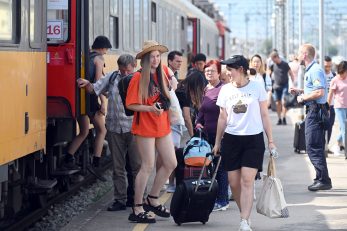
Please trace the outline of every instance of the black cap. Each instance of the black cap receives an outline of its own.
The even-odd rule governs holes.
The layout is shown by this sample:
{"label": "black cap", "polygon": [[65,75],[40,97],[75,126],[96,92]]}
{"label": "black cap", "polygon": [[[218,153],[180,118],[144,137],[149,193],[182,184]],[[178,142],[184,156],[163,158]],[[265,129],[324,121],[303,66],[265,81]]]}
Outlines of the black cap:
{"label": "black cap", "polygon": [[109,40],[106,36],[97,36],[94,41],[92,47],[92,49],[97,49],[108,48],[112,48],[112,46]]}
{"label": "black cap", "polygon": [[244,56],[240,55],[236,55],[232,56],[228,59],[221,62],[221,64],[227,65],[228,67],[233,68],[237,68],[242,67],[247,70],[249,69],[249,65],[248,61]]}
{"label": "black cap", "polygon": [[198,61],[202,61],[206,62],[206,55],[203,54],[203,53],[199,53],[195,55],[194,59],[194,63]]}

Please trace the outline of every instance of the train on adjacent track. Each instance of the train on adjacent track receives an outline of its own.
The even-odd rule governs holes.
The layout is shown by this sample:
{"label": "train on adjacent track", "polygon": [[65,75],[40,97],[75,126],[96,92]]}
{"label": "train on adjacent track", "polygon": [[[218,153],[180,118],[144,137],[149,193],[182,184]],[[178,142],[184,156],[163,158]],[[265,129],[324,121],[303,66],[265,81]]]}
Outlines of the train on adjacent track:
{"label": "train on adjacent track", "polygon": [[[113,47],[105,57],[105,72],[116,69],[116,58],[123,53],[135,54],[141,50],[143,41],[151,39],[167,46],[171,50],[180,50],[184,55],[184,62],[180,76],[185,76],[190,56],[200,52],[204,53],[210,58],[224,59],[227,55],[229,35],[220,22],[217,22],[186,0],[49,0],[45,1],[27,0],[0,0],[0,156],[0,229],[4,229],[24,213],[38,209],[61,192],[68,190],[72,183],[71,177],[75,172],[60,170],[61,158],[64,149],[78,131],[76,119],[79,115],[88,113],[88,94],[76,87],[76,78],[89,78],[88,58],[90,46],[96,36],[103,35],[109,37]],[[87,174],[86,167],[90,159],[90,142],[85,142],[79,151],[77,160],[81,167],[79,174]]]}

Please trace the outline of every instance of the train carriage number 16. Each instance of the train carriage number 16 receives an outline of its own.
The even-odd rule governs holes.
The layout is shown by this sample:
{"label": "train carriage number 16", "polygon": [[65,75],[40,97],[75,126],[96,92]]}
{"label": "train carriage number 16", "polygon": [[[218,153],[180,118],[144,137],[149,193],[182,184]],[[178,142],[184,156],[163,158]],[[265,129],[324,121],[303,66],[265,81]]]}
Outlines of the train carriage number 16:
{"label": "train carriage number 16", "polygon": [[47,23],[47,38],[50,39],[62,39],[63,37],[62,29],[63,23],[63,21],[61,20],[49,20]]}

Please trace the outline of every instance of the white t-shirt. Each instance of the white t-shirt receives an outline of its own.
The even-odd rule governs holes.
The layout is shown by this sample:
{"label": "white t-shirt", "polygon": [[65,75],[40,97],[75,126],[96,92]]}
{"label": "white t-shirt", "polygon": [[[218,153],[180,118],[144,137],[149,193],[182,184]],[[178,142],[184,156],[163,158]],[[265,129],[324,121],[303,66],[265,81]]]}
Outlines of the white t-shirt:
{"label": "white t-shirt", "polygon": [[262,75],[258,73],[255,74],[257,75],[250,76],[250,80],[258,81],[258,82],[262,84],[262,86],[265,86],[264,80]]}
{"label": "white t-shirt", "polygon": [[229,83],[223,86],[220,91],[216,104],[221,107],[226,109],[227,115],[227,126],[225,132],[229,134],[236,135],[253,135],[261,133],[263,130],[263,125],[261,116],[260,111],[260,107],[259,102],[266,101],[267,97],[266,92],[263,85],[262,85],[257,81],[250,80],[250,82],[245,87],[238,88]]}

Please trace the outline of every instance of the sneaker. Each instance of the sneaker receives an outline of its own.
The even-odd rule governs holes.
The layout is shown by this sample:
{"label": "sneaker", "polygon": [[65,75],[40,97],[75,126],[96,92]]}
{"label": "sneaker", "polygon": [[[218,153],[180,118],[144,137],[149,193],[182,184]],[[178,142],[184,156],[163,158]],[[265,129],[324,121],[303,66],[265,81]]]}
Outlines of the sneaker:
{"label": "sneaker", "polygon": [[126,205],[122,203],[117,200],[115,200],[107,209],[107,211],[117,211],[126,210]]}
{"label": "sneaker", "polygon": [[174,185],[169,184],[167,187],[166,192],[169,193],[174,193],[176,188],[176,186]]}
{"label": "sneaker", "polygon": [[286,118],[283,118],[282,123],[283,125],[287,125]]}
{"label": "sneaker", "polygon": [[251,231],[253,230],[249,227],[251,226],[249,225],[247,220],[245,219],[241,219],[239,231]]}
{"label": "sneaker", "polygon": [[219,203],[216,202],[213,209],[214,213],[216,211],[225,211],[229,208],[229,204],[223,205]]}
{"label": "sneaker", "polygon": [[283,120],[279,119],[276,125],[282,125],[282,121]]}

